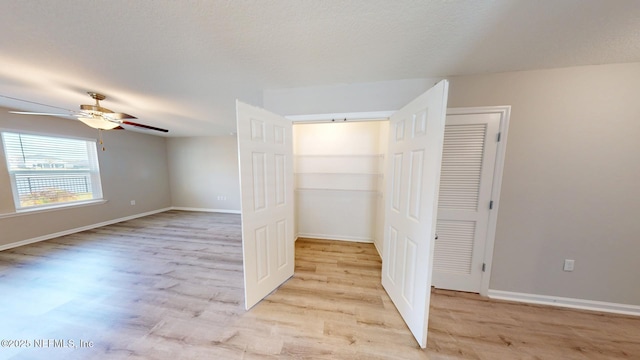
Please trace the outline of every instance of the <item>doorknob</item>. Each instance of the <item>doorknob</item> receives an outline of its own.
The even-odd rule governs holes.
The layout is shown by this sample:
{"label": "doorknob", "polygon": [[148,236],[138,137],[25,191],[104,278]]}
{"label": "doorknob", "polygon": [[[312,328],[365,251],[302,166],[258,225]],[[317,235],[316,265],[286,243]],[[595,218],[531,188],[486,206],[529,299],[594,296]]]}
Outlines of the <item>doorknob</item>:
{"label": "doorknob", "polygon": [[438,240],[438,235],[436,232],[435,236],[435,240]]}

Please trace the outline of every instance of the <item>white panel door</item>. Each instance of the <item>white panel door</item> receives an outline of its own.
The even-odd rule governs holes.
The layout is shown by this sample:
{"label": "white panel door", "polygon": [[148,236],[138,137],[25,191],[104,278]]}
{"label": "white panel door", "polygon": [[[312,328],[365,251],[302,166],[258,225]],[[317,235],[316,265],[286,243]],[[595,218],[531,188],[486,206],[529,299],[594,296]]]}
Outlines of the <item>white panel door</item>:
{"label": "white panel door", "polygon": [[445,128],[437,226],[438,239],[435,244],[433,276],[433,285],[438,288],[480,293],[483,270],[483,261],[489,220],[491,196],[501,115],[497,113],[465,114],[447,116]]}
{"label": "white panel door", "polygon": [[292,125],[289,120],[262,109],[237,101],[237,130],[241,192],[243,261],[244,271],[245,306],[248,310],[294,274],[294,221],[292,131]]}
{"label": "white panel door", "polygon": [[382,270],[382,284],[418,342],[422,348],[426,348],[431,284],[431,279],[439,183],[448,89],[448,82],[445,79],[390,117],[389,138],[385,211],[385,237]]}

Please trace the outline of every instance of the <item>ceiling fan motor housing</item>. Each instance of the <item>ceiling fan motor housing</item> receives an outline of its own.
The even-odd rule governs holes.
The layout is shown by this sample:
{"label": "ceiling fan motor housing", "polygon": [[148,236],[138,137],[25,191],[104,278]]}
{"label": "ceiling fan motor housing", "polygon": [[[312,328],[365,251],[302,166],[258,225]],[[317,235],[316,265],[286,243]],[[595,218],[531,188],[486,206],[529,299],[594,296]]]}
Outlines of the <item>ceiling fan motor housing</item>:
{"label": "ceiling fan motor housing", "polygon": [[109,109],[102,107],[98,105],[80,105],[80,109],[84,111],[95,113],[97,114],[95,115],[99,115],[99,113],[113,113],[113,111]]}
{"label": "ceiling fan motor housing", "polygon": [[94,92],[87,92],[88,95],[96,101],[95,105],[80,105],[81,110],[89,112],[94,115],[98,115],[98,116],[102,113],[113,113],[113,111],[109,109],[100,106],[99,101],[106,99],[106,96],[102,94]]}

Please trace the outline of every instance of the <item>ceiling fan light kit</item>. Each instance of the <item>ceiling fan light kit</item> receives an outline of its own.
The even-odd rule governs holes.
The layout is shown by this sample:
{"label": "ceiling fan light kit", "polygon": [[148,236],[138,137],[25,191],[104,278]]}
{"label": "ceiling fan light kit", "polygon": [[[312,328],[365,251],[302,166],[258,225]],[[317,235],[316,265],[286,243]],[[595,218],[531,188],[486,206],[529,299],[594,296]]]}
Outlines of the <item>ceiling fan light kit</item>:
{"label": "ceiling fan light kit", "polygon": [[96,129],[105,130],[110,130],[115,128],[119,126],[119,124],[118,123],[105,120],[95,117],[80,117],[79,120],[88,126],[89,126]]}

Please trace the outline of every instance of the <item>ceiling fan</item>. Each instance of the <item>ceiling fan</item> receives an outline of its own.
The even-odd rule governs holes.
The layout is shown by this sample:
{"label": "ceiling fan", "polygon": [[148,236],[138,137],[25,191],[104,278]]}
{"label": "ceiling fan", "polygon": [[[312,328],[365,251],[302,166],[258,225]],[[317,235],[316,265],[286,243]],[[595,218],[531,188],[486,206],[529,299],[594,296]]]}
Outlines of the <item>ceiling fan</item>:
{"label": "ceiling fan", "polygon": [[95,100],[95,104],[91,105],[80,105],[80,111],[73,111],[69,110],[69,114],[33,112],[15,111],[10,111],[10,113],[18,114],[31,115],[62,116],[70,116],[75,117],[90,127],[102,130],[121,129],[125,129],[120,125],[126,125],[168,133],[169,130],[130,121],[128,119],[137,119],[136,117],[125,113],[116,113],[109,109],[102,107],[99,102],[106,99],[105,95],[94,92],[87,92],[90,97]]}

